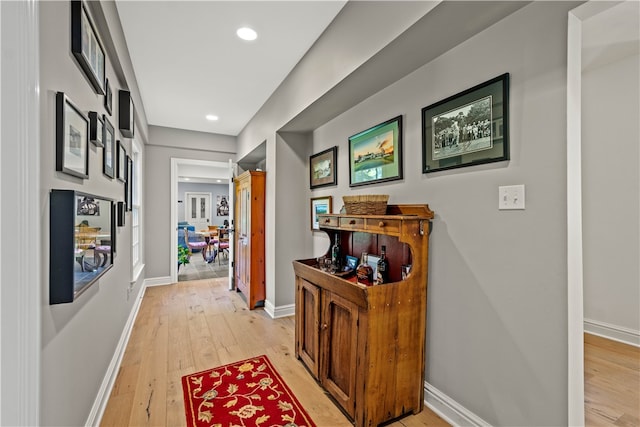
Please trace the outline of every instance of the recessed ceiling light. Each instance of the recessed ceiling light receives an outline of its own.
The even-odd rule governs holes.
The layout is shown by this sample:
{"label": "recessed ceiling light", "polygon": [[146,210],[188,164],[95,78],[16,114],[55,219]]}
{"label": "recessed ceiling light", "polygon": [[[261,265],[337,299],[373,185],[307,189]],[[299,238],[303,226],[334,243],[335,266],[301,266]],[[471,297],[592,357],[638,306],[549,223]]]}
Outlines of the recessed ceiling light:
{"label": "recessed ceiling light", "polygon": [[216,181],[219,183],[221,183],[221,180],[219,179]]}
{"label": "recessed ceiling light", "polygon": [[190,181],[190,178],[187,177],[183,179],[185,179],[185,181]]}
{"label": "recessed ceiling light", "polygon": [[206,119],[210,121],[216,121],[220,118],[218,116],[209,114],[209,115],[206,116]]}
{"label": "recessed ceiling light", "polygon": [[242,27],[237,30],[237,36],[244,40],[251,41],[256,39],[257,37],[257,33],[253,29],[246,27]]}

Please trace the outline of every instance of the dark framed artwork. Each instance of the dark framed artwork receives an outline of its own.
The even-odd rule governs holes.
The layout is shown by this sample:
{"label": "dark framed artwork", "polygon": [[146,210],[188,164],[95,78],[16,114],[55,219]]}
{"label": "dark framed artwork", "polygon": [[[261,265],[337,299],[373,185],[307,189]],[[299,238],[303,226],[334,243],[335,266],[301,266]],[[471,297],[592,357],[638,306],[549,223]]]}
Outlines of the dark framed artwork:
{"label": "dark framed artwork", "polygon": [[117,227],[121,227],[125,226],[125,219],[126,207],[124,202],[118,200],[117,205]]}
{"label": "dark framed artwork", "polygon": [[125,193],[126,211],[132,211],[132,204],[133,182],[133,162],[130,156],[126,155],[126,174]]}
{"label": "dark framed artwork", "polygon": [[335,146],[316,154],[310,156],[310,188],[313,189],[337,184],[337,146]]}
{"label": "dark framed artwork", "polygon": [[50,196],[50,260],[49,283],[49,304],[56,304],[73,302],[87,289],[113,266],[113,255],[115,232],[113,217],[113,199],[71,190],[52,190]]}
{"label": "dark framed artwork", "polygon": [[509,84],[509,73],[501,75],[422,109],[422,143],[423,173],[427,173],[480,164],[509,160],[509,104],[508,100]]}
{"label": "dark framed artwork", "polygon": [[119,109],[118,114],[119,120],[118,122],[119,128],[123,136],[129,138],[134,138],[135,130],[135,110],[130,91],[120,90],[119,93],[119,101],[118,105]]}
{"label": "dark framed artwork", "polygon": [[311,199],[311,230],[320,230],[319,224],[318,215],[323,214],[332,214],[332,196],[326,196],[324,197],[317,197]]}
{"label": "dark framed artwork", "polygon": [[103,123],[102,118],[100,118],[97,112],[90,111],[88,117],[89,115],[89,138],[91,142],[95,145],[99,147],[103,147],[104,145],[103,141],[104,135],[104,127]]}
{"label": "dark framed artwork", "polygon": [[56,93],[56,170],[81,178],[88,178],[89,174],[89,120],[84,115],[63,92]]}
{"label": "dark framed artwork", "polygon": [[112,91],[109,80],[107,77],[105,80],[105,92],[104,105],[106,110],[111,117],[112,114],[112,110],[113,96]]}
{"label": "dark framed artwork", "polygon": [[118,139],[117,144],[117,165],[116,178],[122,182],[126,182],[126,172],[127,168],[126,157],[126,152],[122,144]]}
{"label": "dark framed artwork", "polygon": [[104,143],[103,152],[103,173],[110,178],[115,178],[115,169],[114,165],[115,155],[115,134],[114,129],[106,115],[103,115],[103,145]]}
{"label": "dark framed artwork", "polygon": [[402,116],[398,116],[349,137],[349,157],[350,187],[402,179],[403,175],[402,154]]}
{"label": "dark framed artwork", "polygon": [[77,0],[71,0],[71,50],[95,91],[97,94],[105,94],[105,51],[94,27],[83,1]]}

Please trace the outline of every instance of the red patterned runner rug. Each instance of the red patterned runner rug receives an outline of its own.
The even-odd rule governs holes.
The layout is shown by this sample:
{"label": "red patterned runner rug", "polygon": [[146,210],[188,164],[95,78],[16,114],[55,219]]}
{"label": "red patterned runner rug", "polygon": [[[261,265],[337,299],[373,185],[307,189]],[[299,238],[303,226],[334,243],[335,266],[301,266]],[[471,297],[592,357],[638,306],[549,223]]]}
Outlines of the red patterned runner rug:
{"label": "red patterned runner rug", "polygon": [[237,426],[247,427],[252,426],[271,427],[275,426],[300,427],[316,427],[313,422],[265,355],[259,356],[182,377],[182,382],[187,422],[188,427],[222,427]]}

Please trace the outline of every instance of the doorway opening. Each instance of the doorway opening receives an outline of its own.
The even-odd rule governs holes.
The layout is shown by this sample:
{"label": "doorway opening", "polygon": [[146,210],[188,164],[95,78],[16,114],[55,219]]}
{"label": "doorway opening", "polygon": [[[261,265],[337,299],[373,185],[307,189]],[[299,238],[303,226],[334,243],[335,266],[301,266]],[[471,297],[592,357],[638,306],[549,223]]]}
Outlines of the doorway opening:
{"label": "doorway opening", "polygon": [[233,164],[230,159],[228,162],[171,158],[171,236],[172,258],[170,275],[172,282],[231,277],[232,260],[225,230],[231,222],[232,213],[229,208],[233,196],[230,192],[230,186]]}

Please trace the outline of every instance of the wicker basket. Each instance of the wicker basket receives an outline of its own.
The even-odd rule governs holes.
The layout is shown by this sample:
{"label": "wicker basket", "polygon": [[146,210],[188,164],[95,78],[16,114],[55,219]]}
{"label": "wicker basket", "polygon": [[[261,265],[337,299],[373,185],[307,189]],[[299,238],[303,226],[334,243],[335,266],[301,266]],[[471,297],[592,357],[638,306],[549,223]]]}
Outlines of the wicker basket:
{"label": "wicker basket", "polygon": [[343,196],[343,200],[347,214],[368,215],[382,215],[386,213],[387,203],[390,195],[360,195],[358,196]]}

